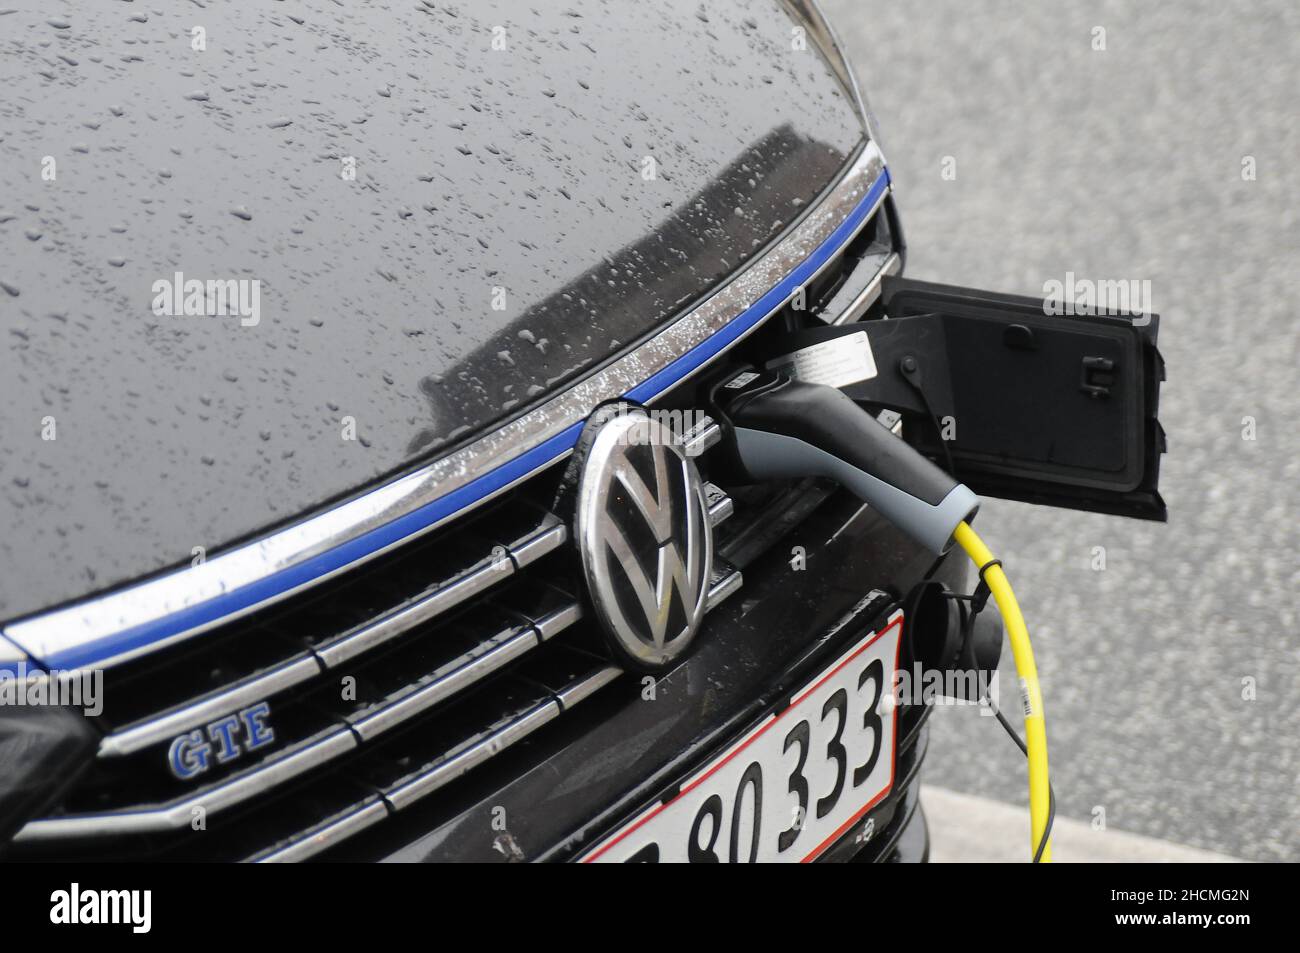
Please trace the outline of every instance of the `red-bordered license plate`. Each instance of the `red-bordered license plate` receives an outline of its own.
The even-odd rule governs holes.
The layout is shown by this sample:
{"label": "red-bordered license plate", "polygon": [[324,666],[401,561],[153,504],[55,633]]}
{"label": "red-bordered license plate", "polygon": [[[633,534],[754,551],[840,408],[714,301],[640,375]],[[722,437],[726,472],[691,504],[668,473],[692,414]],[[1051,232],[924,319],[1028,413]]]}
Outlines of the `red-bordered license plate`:
{"label": "red-bordered license plate", "polygon": [[903,614],[897,611],[884,629],[861,640],[818,676],[783,710],[769,717],[684,784],[676,797],[647,809],[584,856],[584,862],[797,862],[814,860],[887,795],[894,781],[897,720],[894,694]]}

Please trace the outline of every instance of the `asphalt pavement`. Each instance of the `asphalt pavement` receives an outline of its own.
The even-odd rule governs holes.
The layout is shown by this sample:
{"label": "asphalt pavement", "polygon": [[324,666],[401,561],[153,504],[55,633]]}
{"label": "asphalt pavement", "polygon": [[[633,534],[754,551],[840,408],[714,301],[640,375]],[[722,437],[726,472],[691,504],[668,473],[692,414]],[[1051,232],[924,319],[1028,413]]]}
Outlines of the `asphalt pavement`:
{"label": "asphalt pavement", "polygon": [[[1054,784],[1063,818],[1251,860],[1300,860],[1300,631],[1297,624],[1300,536],[1297,370],[1300,359],[1300,240],[1296,199],[1300,192],[1300,5],[1290,0],[1235,6],[1204,2],[1028,3],[917,0],[904,4],[826,0],[823,7],[844,41],[881,127],[909,246],[909,276],[1036,296],[1051,279],[1148,280],[1168,371],[1159,415],[1170,439],[1160,482],[1171,516],[1166,526],[993,500],[980,512],[979,529],[1004,562],[1031,624],[1046,700]],[[1026,803],[1023,760],[994,722],[967,707],[937,710],[925,777],[928,784],[1013,805]]]}

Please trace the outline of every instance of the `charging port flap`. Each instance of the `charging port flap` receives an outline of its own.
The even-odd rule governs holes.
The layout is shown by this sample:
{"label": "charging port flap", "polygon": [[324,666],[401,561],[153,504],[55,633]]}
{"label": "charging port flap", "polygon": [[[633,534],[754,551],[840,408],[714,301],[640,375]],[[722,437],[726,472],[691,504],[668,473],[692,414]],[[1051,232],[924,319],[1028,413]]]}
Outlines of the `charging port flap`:
{"label": "charging port flap", "polygon": [[[1157,420],[1159,385],[1166,375],[1156,342],[1159,319],[1157,315],[1048,314],[1042,299],[999,294],[887,276],[882,285],[883,319],[795,332],[792,354],[780,364],[820,362],[840,375],[833,383],[858,402],[902,413],[905,437],[978,494],[1067,508],[1164,521],[1167,509],[1157,490],[1159,457],[1165,450],[1165,436]],[[851,375],[839,368],[851,352],[842,336],[857,335],[852,345],[861,351],[864,331],[872,359]],[[836,362],[825,360],[833,340]]]}
{"label": "charging port flap", "polygon": [[[1159,386],[1166,374],[1156,344],[1158,315],[1048,314],[1042,299],[1006,295],[890,277],[882,285],[884,312],[895,320],[919,319],[940,329],[938,334],[918,334],[917,339],[941,338],[946,375],[936,367],[938,394],[950,417],[948,430],[922,427],[939,459],[945,458],[937,439],[945,435],[956,476],[980,494],[1163,521],[1168,514],[1157,488],[1159,459],[1167,444],[1157,417]],[[930,384],[925,352],[916,355],[922,393]],[[904,375],[905,356],[899,353],[895,372]],[[938,341],[923,350],[934,353]]]}

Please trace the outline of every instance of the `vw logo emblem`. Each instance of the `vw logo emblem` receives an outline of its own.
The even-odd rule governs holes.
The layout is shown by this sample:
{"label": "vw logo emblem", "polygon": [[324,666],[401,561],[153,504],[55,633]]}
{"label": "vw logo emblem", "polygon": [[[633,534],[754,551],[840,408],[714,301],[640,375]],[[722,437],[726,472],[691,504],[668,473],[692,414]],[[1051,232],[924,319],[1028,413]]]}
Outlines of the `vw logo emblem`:
{"label": "vw logo emblem", "polygon": [[704,488],[693,460],[688,458],[672,431],[641,408],[623,403],[594,418],[589,425],[589,446],[579,479],[575,525],[583,569],[593,606],[615,649],[634,667],[659,669],[678,657],[690,646],[705,613],[712,562],[712,536]]}

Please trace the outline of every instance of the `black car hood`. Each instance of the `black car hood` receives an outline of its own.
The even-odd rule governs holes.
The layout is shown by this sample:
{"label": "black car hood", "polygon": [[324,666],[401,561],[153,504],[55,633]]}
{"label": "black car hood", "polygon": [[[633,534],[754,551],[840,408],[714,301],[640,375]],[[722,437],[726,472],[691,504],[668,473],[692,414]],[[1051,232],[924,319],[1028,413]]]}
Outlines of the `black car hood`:
{"label": "black car hood", "polygon": [[[192,5],[77,5],[64,17],[22,0],[0,14],[5,54],[0,60],[0,387],[0,618],[12,618],[219,550],[418,462],[503,419],[605,360],[704,294],[794,220],[846,163],[863,134],[855,109],[816,50],[792,43],[793,22],[779,4],[672,2],[546,5],[408,2],[348,9],[328,0]],[[177,273],[184,279],[257,281],[258,314],[170,315]]]}

